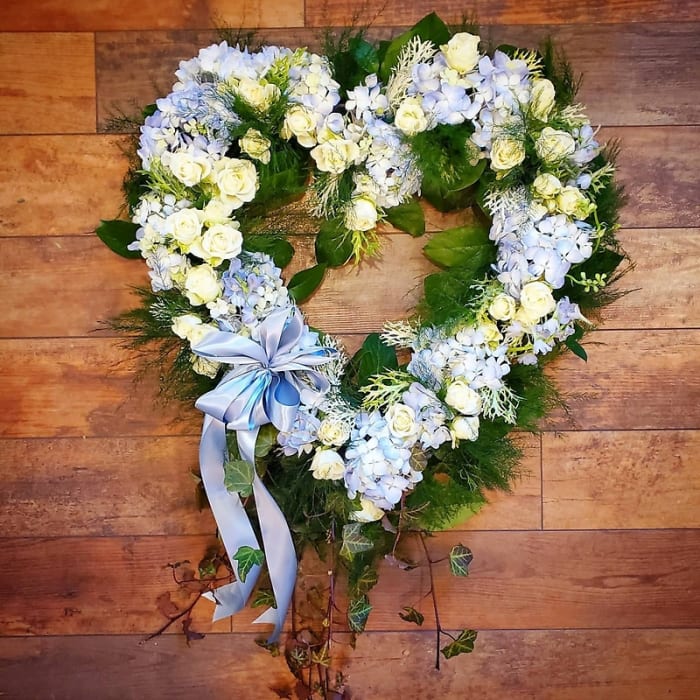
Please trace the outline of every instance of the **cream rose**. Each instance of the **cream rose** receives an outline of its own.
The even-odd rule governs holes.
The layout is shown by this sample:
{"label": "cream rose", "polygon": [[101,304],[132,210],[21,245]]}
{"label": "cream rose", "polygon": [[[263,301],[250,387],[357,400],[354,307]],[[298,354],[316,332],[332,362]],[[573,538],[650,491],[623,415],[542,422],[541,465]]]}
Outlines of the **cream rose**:
{"label": "cream rose", "polygon": [[459,416],[451,424],[450,432],[453,439],[474,441],[478,438],[479,430],[479,418],[476,416]]}
{"label": "cream rose", "polygon": [[304,147],[311,148],[316,145],[316,118],[313,112],[301,105],[297,104],[291,106],[286,113],[280,135],[288,140],[295,136],[299,144]]}
{"label": "cream rose", "polygon": [[550,163],[555,163],[564,159],[572,155],[575,151],[575,142],[573,138],[569,133],[551,128],[552,127],[545,127],[538,138],[535,144],[535,149],[539,157],[544,161]]}
{"label": "cream rose", "polygon": [[532,86],[530,106],[529,110],[531,115],[538,120],[545,122],[547,121],[555,103],[555,88],[551,81],[547,79],[535,79]]}
{"label": "cream rose", "polygon": [[542,199],[547,200],[553,198],[558,194],[562,187],[561,183],[557,177],[549,173],[541,173],[534,179],[532,186],[534,194]]}
{"label": "cream rose", "polygon": [[500,136],[494,140],[491,148],[490,161],[492,170],[497,171],[508,171],[522,163],[526,156],[524,145],[521,140],[508,136]]}
{"label": "cream rose", "polygon": [[185,275],[184,284],[184,288],[185,294],[191,304],[195,306],[202,305],[214,300],[218,297],[221,291],[221,286],[215,271],[209,264],[203,264],[189,269]]}
{"label": "cream rose", "polygon": [[209,264],[215,267],[223,262],[237,256],[241,252],[243,239],[239,228],[240,224],[236,221],[232,221],[227,224],[214,224],[204,233],[200,240],[191,246],[190,252],[201,258]]}
{"label": "cream rose", "polygon": [[446,44],[440,47],[445,57],[445,59],[449,67],[461,73],[468,72],[476,66],[480,57],[478,47],[480,40],[479,36],[464,32],[456,33]]}
{"label": "cream rose", "polygon": [[171,327],[174,334],[183,339],[189,340],[195,328],[204,324],[199,317],[192,314],[185,314],[174,318]]}
{"label": "cream rose", "polygon": [[190,246],[200,238],[202,230],[202,223],[201,223],[198,210],[194,209],[182,209],[168,216],[166,220],[166,227],[173,239],[180,247],[186,253]]}
{"label": "cream rose", "polygon": [[386,414],[386,420],[390,431],[394,436],[402,439],[414,437],[417,432],[416,418],[414,409],[402,403],[394,403],[388,410]]}
{"label": "cream rose", "polygon": [[314,478],[321,480],[335,480],[343,478],[345,474],[345,464],[343,459],[335,450],[317,450],[313,457],[310,469]]}
{"label": "cream rose", "polygon": [[556,303],[552,295],[551,288],[546,283],[539,281],[530,282],[523,286],[520,298],[521,306],[529,318],[538,320],[553,312],[556,307]]}
{"label": "cream rose", "polygon": [[427,118],[418,98],[409,98],[403,101],[396,112],[394,124],[401,131],[409,137],[426,130],[428,126]]}
{"label": "cream rose", "polygon": [[205,205],[204,209],[197,212],[202,223],[208,226],[218,223],[226,223],[229,221],[233,208],[229,203],[224,203],[221,199],[216,198],[211,200]]}
{"label": "cream rose", "polygon": [[344,139],[335,139],[321,144],[312,149],[310,153],[320,171],[336,174],[341,174],[356,161],[360,154],[358,145],[351,141]]}
{"label": "cream rose", "polygon": [[483,336],[486,343],[490,345],[496,346],[502,338],[502,335],[495,323],[489,322],[484,322],[478,326],[478,330]]}
{"label": "cream rose", "polygon": [[218,161],[215,168],[214,179],[219,191],[219,196],[222,201],[236,209],[240,207],[245,203],[253,200],[257,191],[258,183],[257,172],[255,166],[251,161],[226,157]]}
{"label": "cream rose", "polygon": [[510,296],[504,293],[500,293],[494,297],[494,298],[489,306],[488,311],[489,315],[494,319],[498,321],[508,321],[514,317],[516,310],[516,301]]}
{"label": "cream rose", "polygon": [[370,230],[376,227],[378,218],[378,214],[376,206],[372,200],[366,197],[357,197],[352,200],[345,214],[345,225],[348,230],[353,231],[365,231]]}
{"label": "cream rose", "polygon": [[350,435],[350,429],[343,421],[331,418],[325,418],[320,424],[317,433],[319,439],[324,445],[340,447],[347,441]]}
{"label": "cream rose", "polygon": [[267,112],[271,106],[280,97],[280,90],[276,85],[269,83],[264,83],[253,79],[242,77],[235,89],[238,96],[255,109],[261,112]]}
{"label": "cream rose", "polygon": [[219,363],[197,355],[193,354],[190,359],[193,371],[201,375],[206,376],[211,378],[215,378],[218,372],[221,363]]}
{"label": "cream rose", "polygon": [[186,186],[192,187],[198,184],[210,174],[211,170],[211,164],[209,160],[206,156],[193,156],[189,151],[181,151],[173,153],[164,153],[161,159],[163,164],[167,166],[175,177]]}
{"label": "cream rose", "polygon": [[459,412],[465,415],[476,415],[480,413],[482,404],[480,395],[471,388],[465,380],[461,378],[457,378],[448,386],[445,398],[445,402],[450,406]]}
{"label": "cream rose", "polygon": [[361,509],[350,512],[350,518],[355,521],[367,523],[379,520],[384,516],[384,512],[374,504],[371,500],[364,498],[360,498],[360,503]]}
{"label": "cream rose", "polygon": [[270,147],[272,142],[259,131],[250,127],[239,141],[239,146],[243,152],[252,158],[266,164],[270,162],[271,156]]}
{"label": "cream rose", "polygon": [[565,186],[559,193],[556,198],[556,205],[561,212],[569,216],[575,217],[579,219],[584,219],[590,214],[591,208],[591,204],[588,199],[577,187],[571,186]]}

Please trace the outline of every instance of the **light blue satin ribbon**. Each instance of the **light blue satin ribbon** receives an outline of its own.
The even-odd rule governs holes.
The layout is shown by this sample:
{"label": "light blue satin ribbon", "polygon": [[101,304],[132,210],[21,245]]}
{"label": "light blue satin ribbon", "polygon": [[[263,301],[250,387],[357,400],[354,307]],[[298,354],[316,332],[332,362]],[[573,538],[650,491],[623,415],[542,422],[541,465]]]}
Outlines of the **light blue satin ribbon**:
{"label": "light blue satin ribbon", "polygon": [[[270,314],[261,324],[259,342],[225,331],[212,331],[192,348],[193,352],[207,359],[232,366],[215,389],[199,397],[195,406],[205,413],[199,455],[202,480],[222,539],[232,565],[236,567],[233,555],[243,546],[261,549],[238,493],[229,493],[224,484],[224,463],[226,456],[226,430],[236,430],[239,450],[242,458],[255,465],[255,445],[260,426],[271,423],[280,431],[290,431],[301,402],[309,403],[330,388],[327,379],[314,368],[330,360],[335,351],[316,345],[300,348],[299,343],[306,331],[302,315],[297,308],[290,318],[288,310],[281,309]],[[266,560],[277,608],[269,608],[253,622],[273,623],[274,629],[268,641],[276,641],[279,637],[293,593],[297,566],[296,554],[286,519],[256,472],[252,485]],[[262,568],[256,564],[242,583],[236,568],[237,580],[206,595],[216,603],[213,620],[223,619],[245,607]]]}

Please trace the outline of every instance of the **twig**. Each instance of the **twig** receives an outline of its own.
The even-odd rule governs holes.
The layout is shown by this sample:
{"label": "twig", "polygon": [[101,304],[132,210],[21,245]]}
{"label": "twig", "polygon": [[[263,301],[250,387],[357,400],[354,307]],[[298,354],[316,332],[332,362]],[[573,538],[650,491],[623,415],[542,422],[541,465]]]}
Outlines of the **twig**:
{"label": "twig", "polygon": [[203,595],[204,591],[200,591],[190,605],[171,618],[165,623],[155,632],[146,637],[143,641],[146,642],[151,640],[161,635],[175,622],[185,616],[190,614],[197,603]]}
{"label": "twig", "polygon": [[436,653],[435,668],[440,671],[440,636],[442,632],[442,628],[440,622],[437,600],[435,592],[433,569],[433,562],[429,554],[425,540],[425,536],[423,532],[419,532],[419,537],[425,553],[426,560],[428,564],[429,577],[430,581],[430,593],[432,598],[436,627]]}

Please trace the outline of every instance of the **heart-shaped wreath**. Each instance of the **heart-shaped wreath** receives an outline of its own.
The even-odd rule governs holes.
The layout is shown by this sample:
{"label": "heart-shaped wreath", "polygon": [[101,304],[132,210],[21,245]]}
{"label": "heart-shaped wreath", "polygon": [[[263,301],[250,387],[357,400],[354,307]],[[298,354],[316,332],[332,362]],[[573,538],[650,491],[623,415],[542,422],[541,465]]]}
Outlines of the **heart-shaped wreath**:
{"label": "heart-shaped wreath", "polygon": [[[395,550],[401,534],[446,528],[484,503],[484,488],[507,488],[520,456],[508,435],[513,428],[532,430],[552,402],[553,390],[542,374],[544,361],[563,345],[586,358],[578,342],[588,323],[583,314],[613,298],[606,286],[623,258],[615,237],[619,191],[614,184],[610,150],[602,151],[580,106],[574,103],[576,84],[569,68],[549,46],[539,52],[504,46],[487,56],[479,51],[479,37],[466,31],[452,32],[433,14],[409,31],[376,47],[359,35],[347,37],[325,56],[270,45],[253,51],[219,43],[180,65],[173,91],[147,109],[138,144],[138,159],[125,184],[131,221],[103,222],[97,233],[114,251],[145,258],[153,288],[141,291],[142,307],[115,320],[115,328],[137,332],[135,343],[161,342],[160,359],[170,359],[164,388],[199,398],[196,405],[206,414],[200,452],[201,476],[231,563],[234,581],[210,592],[219,618],[244,607],[265,564],[271,583],[270,608],[259,619],[276,625],[269,641],[277,640],[294,587],[297,546],[310,543],[332,555],[334,576],[341,567],[349,576],[349,629],[361,632],[371,608],[367,593],[376,580],[373,561]],[[466,224],[433,234],[423,250],[443,270],[427,276],[415,318],[390,322],[349,360],[337,339],[307,327],[297,306],[319,286],[327,268],[379,253],[378,223],[386,222],[417,237],[426,230],[420,197],[441,211],[471,209]],[[316,264],[283,282],[281,271],[294,255],[288,234],[316,231]],[[442,650],[447,657],[471,649],[474,634],[466,630]],[[459,544],[452,552],[452,572],[465,575],[471,553]],[[407,607],[404,618],[419,623],[420,613]]]}

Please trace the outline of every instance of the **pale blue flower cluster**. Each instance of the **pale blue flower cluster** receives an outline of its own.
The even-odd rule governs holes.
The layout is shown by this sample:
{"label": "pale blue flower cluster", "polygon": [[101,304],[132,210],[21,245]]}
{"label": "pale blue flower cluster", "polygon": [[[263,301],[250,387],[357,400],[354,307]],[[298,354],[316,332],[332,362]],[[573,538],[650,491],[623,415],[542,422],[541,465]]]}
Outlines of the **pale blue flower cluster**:
{"label": "pale blue flower cluster", "polygon": [[433,392],[418,382],[413,382],[402,398],[403,403],[414,411],[417,428],[417,438],[423,450],[435,449],[452,438],[447,425],[448,416],[445,407]]}

